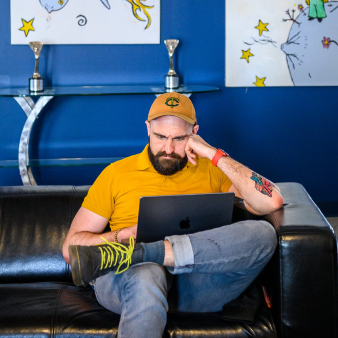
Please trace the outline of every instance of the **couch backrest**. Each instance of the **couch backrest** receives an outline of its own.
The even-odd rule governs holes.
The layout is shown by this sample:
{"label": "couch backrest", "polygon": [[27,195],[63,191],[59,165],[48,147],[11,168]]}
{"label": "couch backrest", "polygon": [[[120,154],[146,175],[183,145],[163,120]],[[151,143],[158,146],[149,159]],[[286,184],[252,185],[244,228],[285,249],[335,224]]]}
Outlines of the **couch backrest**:
{"label": "couch backrest", "polygon": [[30,187],[21,186],[17,187],[0,187],[0,283],[14,283],[44,281],[71,281],[71,273],[69,265],[64,260],[62,254],[62,246],[73,218],[80,207],[82,202],[88,191],[88,186],[79,187],[67,186],[46,186]]}

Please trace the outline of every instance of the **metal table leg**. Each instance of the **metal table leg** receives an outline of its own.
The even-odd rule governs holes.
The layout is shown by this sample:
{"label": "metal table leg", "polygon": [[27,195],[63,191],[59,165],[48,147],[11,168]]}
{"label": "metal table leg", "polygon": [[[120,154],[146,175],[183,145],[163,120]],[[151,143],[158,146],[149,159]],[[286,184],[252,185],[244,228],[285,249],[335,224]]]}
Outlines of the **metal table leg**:
{"label": "metal table leg", "polygon": [[30,134],[35,120],[40,113],[43,108],[54,96],[41,96],[36,103],[29,97],[16,97],[14,98],[22,108],[27,115],[27,119],[23,128],[20,139],[18,158],[19,160],[19,169],[21,178],[24,185],[37,185],[32,173],[31,169],[32,168],[28,167],[29,161],[29,144]]}

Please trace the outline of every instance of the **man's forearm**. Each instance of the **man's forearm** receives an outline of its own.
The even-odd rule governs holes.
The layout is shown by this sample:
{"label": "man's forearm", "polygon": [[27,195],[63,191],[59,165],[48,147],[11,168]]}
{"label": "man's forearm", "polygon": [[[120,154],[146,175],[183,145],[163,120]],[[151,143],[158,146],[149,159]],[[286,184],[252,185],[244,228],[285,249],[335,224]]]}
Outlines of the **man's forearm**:
{"label": "man's forearm", "polygon": [[247,205],[255,211],[255,213],[263,215],[278,209],[282,206],[283,200],[278,187],[273,183],[233,159],[229,157],[221,157],[217,165],[222,171],[231,181],[234,186],[242,197]]}
{"label": "man's forearm", "polygon": [[[242,197],[244,200],[244,206],[251,212],[261,215],[267,214],[280,208],[283,203],[283,199],[279,191],[278,187],[268,180],[236,161],[230,157],[222,156],[218,161],[217,165],[230,180],[232,182],[232,186],[229,191],[234,191],[237,197]],[[196,156],[212,160],[217,152],[217,149],[207,143],[198,135],[191,135],[186,145],[185,150],[189,161],[194,165],[196,165]]]}
{"label": "man's forearm", "polygon": [[83,231],[84,232],[79,232],[71,234],[67,239],[64,244],[63,247],[63,256],[67,263],[69,263],[69,254],[68,249],[70,245],[82,245],[87,246],[99,244],[105,242],[103,241],[102,237],[108,241],[113,242],[114,240],[116,231],[110,231],[105,233],[99,234]]}
{"label": "man's forearm", "polygon": [[110,231],[103,233],[98,234],[84,231],[82,232],[74,233],[69,239],[69,245],[83,245],[87,246],[99,244],[105,241],[101,238],[103,237],[108,241],[114,241],[114,239],[116,231]]}
{"label": "man's forearm", "polygon": [[[284,202],[278,188],[271,182],[228,156],[222,156],[218,161],[217,165],[230,180],[232,182],[232,186],[229,191],[234,191],[237,197],[241,197],[244,199],[245,207],[251,212],[261,215],[269,213],[280,208]],[[217,149],[207,143],[198,135],[191,135],[185,147],[185,151],[190,162],[194,165],[196,165],[196,156],[212,160],[217,152]]]}

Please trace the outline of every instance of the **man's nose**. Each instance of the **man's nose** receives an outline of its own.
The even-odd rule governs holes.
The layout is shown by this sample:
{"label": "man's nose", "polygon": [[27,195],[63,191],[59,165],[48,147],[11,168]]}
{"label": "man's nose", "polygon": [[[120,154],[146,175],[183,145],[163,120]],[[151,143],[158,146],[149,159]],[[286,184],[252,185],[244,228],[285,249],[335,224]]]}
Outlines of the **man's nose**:
{"label": "man's nose", "polygon": [[171,138],[168,138],[166,142],[165,149],[165,150],[167,154],[171,154],[174,151],[173,142]]}

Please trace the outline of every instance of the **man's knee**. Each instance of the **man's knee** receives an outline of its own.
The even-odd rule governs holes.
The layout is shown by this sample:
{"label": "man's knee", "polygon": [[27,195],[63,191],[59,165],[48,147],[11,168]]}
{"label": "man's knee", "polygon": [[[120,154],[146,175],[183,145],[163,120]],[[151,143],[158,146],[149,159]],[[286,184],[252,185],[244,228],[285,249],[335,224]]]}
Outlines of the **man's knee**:
{"label": "man's knee", "polygon": [[127,283],[132,285],[134,287],[143,290],[154,287],[160,288],[166,292],[167,288],[166,274],[163,267],[155,263],[142,263],[131,267],[130,270],[132,270],[127,279]]}
{"label": "man's knee", "polygon": [[132,267],[133,273],[126,277],[126,281],[124,284],[124,291],[121,290],[121,302],[128,300],[131,296],[134,306],[140,306],[143,312],[151,311],[151,313],[155,311],[159,312],[168,311],[167,294],[167,283],[165,271],[163,267],[155,263],[142,263]]}
{"label": "man's knee", "polygon": [[259,248],[260,253],[257,258],[259,260],[264,260],[266,263],[270,259],[275,251],[277,244],[277,236],[275,230],[269,222],[262,220],[259,221],[255,221],[254,225],[251,229],[254,238],[253,242],[256,247]]}
{"label": "man's knee", "polygon": [[155,302],[159,299],[166,304],[167,284],[165,271],[163,267],[155,263],[142,263],[131,267],[123,273],[117,275],[113,272],[110,273],[97,279],[95,285],[95,291],[97,299],[102,306],[112,311],[120,314],[120,306],[121,302],[131,300],[137,303],[142,303],[146,298],[148,303],[153,298]]}

